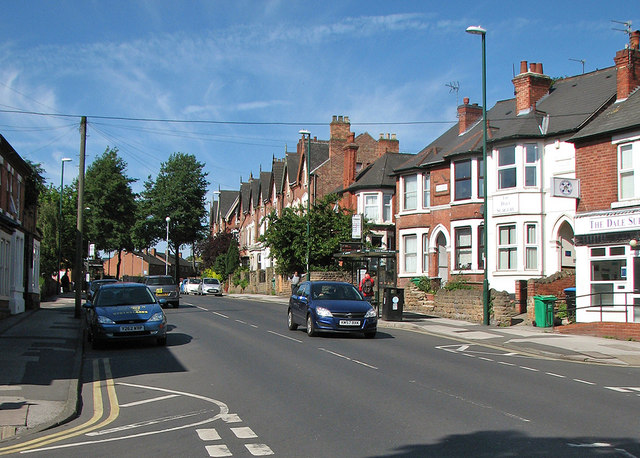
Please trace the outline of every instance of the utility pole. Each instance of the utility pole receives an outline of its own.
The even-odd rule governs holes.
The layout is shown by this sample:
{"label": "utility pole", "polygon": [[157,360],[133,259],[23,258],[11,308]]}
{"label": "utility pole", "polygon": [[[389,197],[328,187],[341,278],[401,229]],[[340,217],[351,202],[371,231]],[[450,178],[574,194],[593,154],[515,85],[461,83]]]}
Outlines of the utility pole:
{"label": "utility pole", "polygon": [[77,220],[74,271],[75,298],[74,318],[81,318],[81,307],[84,273],[83,250],[83,240],[84,186],[85,156],[86,140],[86,126],[87,120],[86,116],[82,116],[80,128],[81,135],[79,164],[78,189]]}

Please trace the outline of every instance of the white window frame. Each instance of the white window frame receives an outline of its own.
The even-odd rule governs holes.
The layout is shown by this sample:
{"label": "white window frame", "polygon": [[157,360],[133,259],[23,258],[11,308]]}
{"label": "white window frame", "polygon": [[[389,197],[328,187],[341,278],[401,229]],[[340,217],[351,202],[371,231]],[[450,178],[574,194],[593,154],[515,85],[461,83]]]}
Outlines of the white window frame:
{"label": "white window frame", "polygon": [[[537,188],[539,181],[539,170],[540,156],[537,143],[526,143],[522,145],[523,158],[524,166],[524,176],[523,181],[525,188]],[[533,170],[533,177],[534,181],[533,184],[529,183],[528,182],[527,170]],[[532,152],[533,157],[529,157],[529,152]]]}
{"label": "white window frame", "polygon": [[[402,236],[403,260],[403,272],[408,273],[418,273],[418,237],[416,233],[406,234]],[[408,241],[411,240],[414,246],[415,251],[408,252]],[[413,269],[408,268],[408,261],[413,259]]]}
{"label": "white window frame", "polygon": [[11,289],[12,252],[11,237],[0,231],[0,297],[7,299],[9,298]]}
{"label": "white window frame", "polygon": [[[618,144],[618,201],[626,201],[640,199],[640,173],[636,170],[640,168],[640,142],[634,142],[630,143]],[[631,180],[626,180],[632,186],[632,190],[630,194],[624,193],[623,180],[625,177]],[[623,162],[623,151],[630,151],[629,160],[630,163]]]}
{"label": "white window frame", "polygon": [[429,233],[422,233],[422,270],[423,274],[428,276],[429,268]]}
{"label": "white window frame", "polygon": [[[524,224],[525,259],[525,270],[538,270],[539,262],[538,255],[538,226],[536,223],[528,222]],[[529,261],[533,260],[534,264]]]}
{"label": "white window frame", "polygon": [[[517,270],[518,247],[517,244],[517,225],[513,222],[508,224],[504,224],[497,226],[497,267],[498,271],[512,271]],[[502,229],[509,229],[509,240],[505,241],[502,237]],[[501,255],[505,253],[507,254],[507,266],[504,265]],[[513,240],[511,240],[511,235],[513,235]]]}
{"label": "white window frame", "polygon": [[[381,212],[380,193],[363,193],[362,200],[363,210],[363,214],[366,219],[372,222],[380,222],[381,218],[380,214]],[[368,214],[368,209],[373,210],[374,214],[372,215]],[[367,203],[368,199],[372,199],[374,201],[369,204]]]}
{"label": "white window frame", "polygon": [[382,206],[383,204],[382,215],[382,221],[385,223],[391,223],[393,220],[393,210],[392,206],[393,196],[392,194],[383,193],[383,201]]}
{"label": "white window frame", "polygon": [[[497,190],[513,189],[517,188],[518,184],[517,162],[517,149],[516,145],[510,145],[498,148],[496,165],[497,171]],[[501,176],[509,171],[513,170],[515,181],[514,186],[502,186],[501,180]],[[511,149],[513,152],[513,162],[501,163],[503,159],[503,153],[507,153],[507,152],[511,154]]]}
{"label": "white window frame", "polygon": [[[473,255],[474,235],[473,227],[467,225],[462,226],[453,227],[454,253],[454,270],[461,271],[469,271],[473,270]],[[462,231],[465,231],[469,241],[468,245],[460,245],[460,236]],[[461,266],[460,261],[461,255],[468,257],[468,265]],[[461,250],[461,246],[464,246],[464,254]]]}
{"label": "white window frame", "polygon": [[430,173],[429,172],[422,174],[422,208],[426,209],[431,207],[431,195],[430,188],[431,184],[430,179]]}
{"label": "white window frame", "polygon": [[[418,178],[417,174],[415,175],[410,175],[402,177],[402,206],[404,211],[413,211],[417,210],[418,206]],[[407,183],[414,183],[415,188],[411,191],[407,191]],[[408,198],[413,198],[414,202],[412,206],[407,205]]]}
{"label": "white window frame", "polygon": [[[471,158],[467,158],[453,162],[453,200],[458,202],[472,199],[474,195],[473,192],[473,168],[474,162]],[[469,176],[462,179],[458,179],[456,173],[458,169],[459,165],[465,163],[469,164]],[[469,190],[469,196],[458,196],[458,182],[468,182]]]}

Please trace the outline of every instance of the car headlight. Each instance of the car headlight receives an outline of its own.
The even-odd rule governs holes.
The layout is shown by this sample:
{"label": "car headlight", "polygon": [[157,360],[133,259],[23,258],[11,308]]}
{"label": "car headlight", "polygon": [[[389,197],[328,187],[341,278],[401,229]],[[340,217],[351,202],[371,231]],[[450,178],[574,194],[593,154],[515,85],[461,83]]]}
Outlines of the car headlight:
{"label": "car headlight", "polygon": [[364,317],[367,318],[373,318],[377,317],[377,313],[376,313],[375,309],[371,308],[366,313]]}
{"label": "car headlight", "polygon": [[103,324],[115,324],[115,322],[109,318],[105,316],[98,316],[97,319],[98,323]]}
{"label": "car headlight", "polygon": [[146,321],[150,322],[163,321],[164,319],[164,315],[162,312],[158,312],[154,314]]}
{"label": "car headlight", "polygon": [[333,316],[331,312],[327,309],[323,307],[316,307],[316,312],[317,316],[324,317],[331,317]]}

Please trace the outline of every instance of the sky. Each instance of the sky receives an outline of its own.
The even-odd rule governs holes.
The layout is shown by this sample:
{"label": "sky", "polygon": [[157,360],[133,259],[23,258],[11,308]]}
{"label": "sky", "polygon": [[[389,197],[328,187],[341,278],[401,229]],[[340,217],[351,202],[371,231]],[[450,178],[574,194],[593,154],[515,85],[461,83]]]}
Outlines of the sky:
{"label": "sky", "polygon": [[629,42],[623,22],[631,21],[633,30],[640,29],[640,4],[638,0],[520,1],[431,1],[325,0],[321,2],[286,0],[183,0],[56,0],[2,1],[0,25],[0,132],[23,158],[42,165],[47,183],[60,186],[62,157],[73,159],[65,164],[64,183],[68,186],[79,174],[80,116],[87,116],[86,167],[108,148],[117,148],[127,165],[127,175],[138,180],[132,188],[139,193],[145,180],[156,177],[163,162],[174,152],[193,154],[204,166],[209,184],[208,202],[216,189],[239,189],[240,182],[271,168],[272,157],[283,158],[286,150],[294,151],[302,128],[320,139],[328,139],[332,115],[349,116],[354,134],[396,133],[402,153],[417,153],[456,122],[456,109],[465,97],[481,105],[481,37],[464,32],[468,26],[479,25],[486,29],[487,107],[514,96],[511,80],[523,60],[542,63],[544,73],[554,78],[575,75],[584,72],[612,66],[614,54]]}

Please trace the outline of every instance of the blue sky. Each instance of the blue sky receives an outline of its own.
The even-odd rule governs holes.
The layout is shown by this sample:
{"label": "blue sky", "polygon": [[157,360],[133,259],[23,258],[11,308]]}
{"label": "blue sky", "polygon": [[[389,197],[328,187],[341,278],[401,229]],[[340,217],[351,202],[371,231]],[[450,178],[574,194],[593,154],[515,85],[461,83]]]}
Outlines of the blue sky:
{"label": "blue sky", "polygon": [[[640,28],[638,1],[498,1],[264,1],[163,1],[110,0],[58,1],[33,0],[24,2],[4,1],[0,37],[0,131],[22,157],[43,164],[48,182],[60,186],[60,158],[69,156],[74,161],[65,165],[65,185],[78,176],[79,116],[88,115],[87,165],[108,147],[119,147],[121,157],[128,163],[128,175],[139,180],[133,189],[139,192],[146,177],[157,175],[161,163],[176,151],[194,154],[205,166],[210,184],[209,200],[214,189],[238,189],[240,180],[270,168],[272,157],[283,157],[286,148],[295,149],[299,129],[308,129],[316,137],[328,140],[331,115],[349,115],[354,133],[397,133],[401,152],[416,153],[456,122],[456,108],[464,96],[481,103],[481,38],[465,33],[466,26],[479,25],[487,29],[487,104],[513,97],[512,77],[521,60],[543,63],[545,73],[553,77],[581,74],[584,59],[586,72],[613,65],[613,55],[629,41],[625,33],[611,29],[625,27],[610,20],[634,22],[633,30]],[[457,94],[446,85],[454,82],[460,85]],[[138,119],[171,120],[182,122],[151,122]]]}

